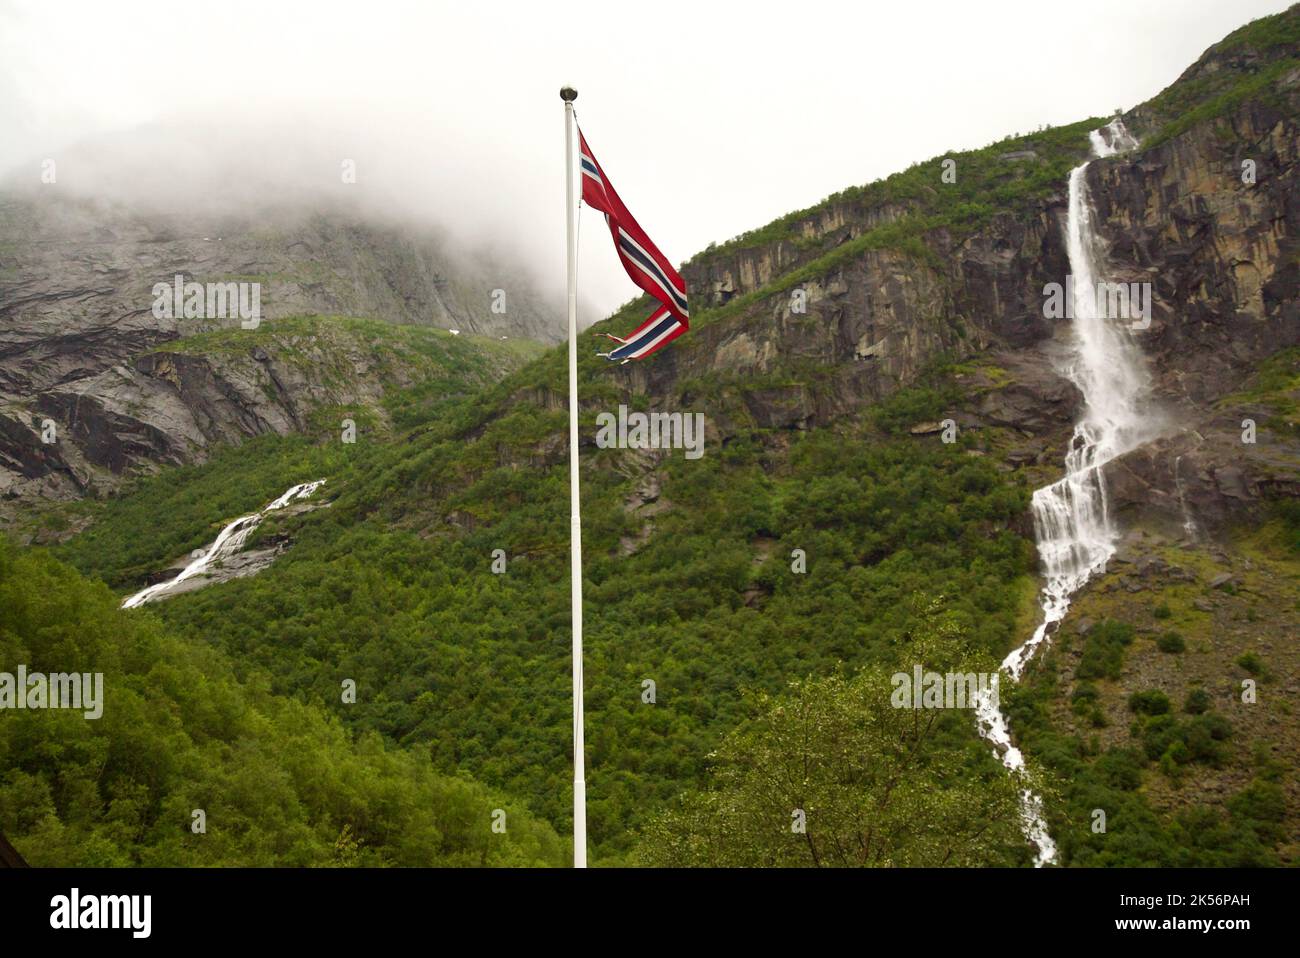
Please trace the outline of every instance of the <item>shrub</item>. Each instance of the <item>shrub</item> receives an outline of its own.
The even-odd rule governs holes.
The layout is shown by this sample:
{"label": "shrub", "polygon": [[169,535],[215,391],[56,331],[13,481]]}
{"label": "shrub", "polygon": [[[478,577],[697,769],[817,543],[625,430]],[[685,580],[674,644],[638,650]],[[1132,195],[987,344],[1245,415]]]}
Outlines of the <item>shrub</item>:
{"label": "shrub", "polygon": [[1096,625],[1087,635],[1077,674],[1080,679],[1108,678],[1119,679],[1123,662],[1124,648],[1133,641],[1133,628],[1125,624],[1108,620]]}
{"label": "shrub", "polygon": [[1141,754],[1131,749],[1121,748],[1112,748],[1098,758],[1094,767],[1108,785],[1128,791],[1136,790],[1141,784],[1143,763]]}
{"label": "shrub", "polygon": [[1173,631],[1169,631],[1160,636],[1157,640],[1157,647],[1161,652],[1168,653],[1181,653],[1185,651],[1186,645],[1184,638],[1180,633]]}
{"label": "shrub", "polygon": [[1223,716],[1211,712],[1193,718],[1187,723],[1184,735],[1184,739],[1192,761],[1203,761],[1216,765],[1220,764],[1224,757],[1224,749],[1222,745],[1232,734],[1231,724]]}
{"label": "shrub", "polygon": [[1236,664],[1254,676],[1262,678],[1268,674],[1268,670],[1263,661],[1255,652],[1247,652],[1236,658]]}
{"label": "shrub", "polygon": [[1208,692],[1202,688],[1194,688],[1188,692],[1183,708],[1184,712],[1191,715],[1199,715],[1208,711],[1211,706],[1211,698]]}
{"label": "shrub", "polygon": [[1286,816],[1285,794],[1281,786],[1270,782],[1256,780],[1228,801],[1228,808],[1234,817],[1250,823],[1267,837],[1275,841],[1282,837],[1283,830],[1281,826]]}
{"label": "shrub", "polygon": [[1129,709],[1136,713],[1150,715],[1163,715],[1170,712],[1170,702],[1167,696],[1159,690],[1145,690],[1131,694],[1128,703]]}
{"label": "shrub", "polygon": [[1095,708],[1099,694],[1097,687],[1087,681],[1078,685],[1071,695],[1071,708],[1074,713],[1081,716],[1087,714]]}
{"label": "shrub", "polygon": [[1147,757],[1152,760],[1160,760],[1164,769],[1168,771],[1169,761],[1181,765],[1196,761],[1218,766],[1224,759],[1224,742],[1232,735],[1232,727],[1226,719],[1216,713],[1208,712],[1181,722],[1166,713],[1153,715],[1135,724]]}

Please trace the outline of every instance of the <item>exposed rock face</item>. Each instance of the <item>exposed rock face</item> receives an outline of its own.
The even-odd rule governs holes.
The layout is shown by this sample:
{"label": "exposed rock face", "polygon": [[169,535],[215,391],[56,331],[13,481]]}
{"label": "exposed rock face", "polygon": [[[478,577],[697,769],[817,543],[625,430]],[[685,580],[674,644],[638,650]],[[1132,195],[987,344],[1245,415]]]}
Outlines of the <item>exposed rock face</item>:
{"label": "exposed rock face", "polygon": [[385,397],[389,390],[440,382],[451,393],[491,383],[523,362],[523,355],[491,349],[495,344],[430,331],[419,338],[434,341],[414,350],[397,327],[319,318],[271,324],[256,331],[210,342],[202,338],[166,344],[83,378],[50,386],[25,403],[0,403],[0,502],[21,498],[65,499],[111,491],[133,469],[206,460],[210,447],[266,433],[286,434],[309,430],[321,409],[337,410],[329,428],[343,428],[345,419],[364,415],[386,425]]}
{"label": "exposed rock face", "polygon": [[[260,345],[212,356],[173,354],[157,349],[172,340],[210,329],[240,329],[239,315],[210,319],[154,315],[154,284],[173,284],[176,273],[198,283],[258,282],[262,321],[313,314],[344,314],[500,336],[556,341],[563,330],[558,311],[518,271],[452,256],[443,237],[399,227],[362,223],[337,214],[309,215],[287,210],[263,217],[166,217],[49,193],[0,193],[0,489],[6,498],[33,493],[58,499],[110,487],[131,464],[200,460],[209,444],[267,432],[286,433],[301,429],[306,411],[323,404],[375,403],[382,391],[375,355],[358,341],[291,342],[299,361],[292,364]],[[41,433],[52,422],[61,441],[44,442]],[[493,310],[494,293],[504,291],[504,313]]]}
{"label": "exposed rock face", "polygon": [[[0,227],[5,237],[0,256],[0,390],[9,395],[31,392],[109,365],[175,335],[213,326],[235,326],[237,321],[160,319],[152,315],[154,283],[172,283],[176,274],[201,283],[235,281],[258,282],[263,319],[316,314],[340,314],[557,343],[564,335],[558,302],[548,303],[526,276],[504,264],[456,255],[448,239],[434,231],[369,222],[338,212],[308,214],[294,208],[220,217],[145,213],[50,192],[0,193]],[[496,290],[504,291],[504,311],[492,309]]]}
{"label": "exposed rock face", "polygon": [[[49,389],[38,397],[37,410],[67,424],[71,438],[91,464],[119,474],[136,458],[176,464],[202,457],[207,446],[270,432],[285,434],[302,430],[307,412],[321,405],[372,406],[383,393],[373,360],[354,343],[328,341],[302,344],[309,362],[288,362],[278,349],[275,356],[258,347],[231,354],[192,355],[163,351],[144,354],[87,379]],[[333,382],[322,374],[342,361],[347,362],[353,375]]]}
{"label": "exposed rock face", "polygon": [[[936,255],[922,259],[892,249],[868,250],[831,273],[799,285],[801,300],[784,291],[720,320],[703,324],[650,364],[628,364],[617,375],[630,392],[669,395],[676,384],[711,376],[740,383],[794,367],[818,372],[817,384],[743,386],[745,410],[752,424],[767,428],[812,428],[873,402],[914,381],[918,373],[940,354],[959,357],[999,344],[1028,347],[1044,339],[1052,329],[1042,314],[1042,285],[1063,275],[1066,259],[1058,220],[1062,201],[1054,200],[1025,221],[1003,215],[978,234],[957,243],[943,231],[927,237]],[[684,274],[694,299],[718,304],[761,288],[774,269],[800,265],[799,256],[779,242],[773,250],[743,251],[700,268],[686,267]],[[835,236],[852,239],[865,225],[844,222],[831,211],[805,225],[811,231],[827,219]]]}
{"label": "exposed rock face", "polygon": [[[854,413],[911,382],[935,358],[990,357],[1008,376],[994,388],[974,389],[953,416],[964,426],[1001,426],[1034,438],[1011,463],[1059,461],[1082,398],[1060,373],[1071,323],[1044,318],[1044,284],[1065,282],[1069,269],[1063,234],[1066,200],[1063,190],[1020,214],[1003,213],[959,243],[941,229],[923,235],[927,256],[869,248],[822,276],[762,296],[761,291],[826,251],[909,212],[897,203],[863,209],[848,201],[828,204],[787,225],[781,239],[709,254],[682,268],[696,309],[725,307],[650,363],[623,365],[614,376],[627,391],[691,402],[695,382],[719,383],[738,400],[710,420],[723,439],[743,425],[802,431]],[[1151,327],[1134,333],[1154,375],[1152,415],[1165,425],[1168,438],[1111,465],[1115,504],[1122,510],[1152,510],[1174,523],[1198,514],[1209,532],[1253,512],[1266,498],[1296,494],[1300,435],[1262,427],[1270,411],[1232,397],[1247,387],[1264,359],[1300,342],[1299,186],[1296,163],[1300,109],[1300,71],[1293,71],[1269,95],[1245,98],[1220,118],[1205,120],[1153,147],[1090,164],[1087,177],[1099,233],[1109,242],[1107,280],[1152,284]],[[1254,69],[1238,52],[1209,53],[1184,79],[1218,71]],[[1152,111],[1141,106],[1126,118],[1139,136],[1154,132]],[[1256,444],[1242,443],[1245,420],[1262,424]],[[1245,159],[1254,163],[1254,182],[1242,177]],[[1029,162],[1033,157],[1003,156],[1005,162]]]}
{"label": "exposed rock face", "polygon": [[[1212,529],[1254,510],[1266,498],[1300,495],[1300,437],[1294,429],[1263,428],[1271,413],[1235,395],[1249,384],[1263,360],[1283,349],[1300,345],[1300,134],[1300,70],[1284,77],[1279,91],[1290,108],[1252,99],[1214,123],[1204,123],[1130,159],[1121,157],[1091,165],[1088,172],[1100,229],[1111,239],[1110,264],[1117,280],[1151,282],[1153,290],[1152,328],[1135,334],[1155,375],[1155,414],[1169,418],[1172,439],[1137,451],[1116,465],[1113,487],[1120,505],[1129,508],[1155,508],[1171,517],[1187,509]],[[1253,161],[1253,183],[1244,163]],[[1247,423],[1260,426],[1252,438]],[[1181,456],[1178,483],[1173,468]],[[1200,69],[1212,68],[1212,57]]]}
{"label": "exposed rock face", "polygon": [[812,212],[794,225],[799,238],[730,251],[684,267],[683,274],[694,302],[706,307],[726,305],[733,298],[758,289],[780,276],[814,258],[811,245],[799,241],[828,239],[835,246],[870,230],[895,221],[907,212],[906,206],[895,204],[866,208],[846,200]]}
{"label": "exposed rock face", "polygon": [[[1151,328],[1138,337],[1162,373],[1162,393],[1180,401],[1202,404],[1233,388],[1268,355],[1300,341],[1300,263],[1296,257],[1300,199],[1297,189],[1297,128],[1294,111],[1289,117],[1255,102],[1226,118],[1234,134],[1228,143],[1206,124],[1136,157],[1092,164],[1089,177],[1100,229],[1112,238],[1111,259],[1119,279],[1152,282],[1155,317]],[[1244,160],[1256,162],[1255,183],[1242,182]],[[1293,100],[1300,105],[1300,73],[1294,79]]]}

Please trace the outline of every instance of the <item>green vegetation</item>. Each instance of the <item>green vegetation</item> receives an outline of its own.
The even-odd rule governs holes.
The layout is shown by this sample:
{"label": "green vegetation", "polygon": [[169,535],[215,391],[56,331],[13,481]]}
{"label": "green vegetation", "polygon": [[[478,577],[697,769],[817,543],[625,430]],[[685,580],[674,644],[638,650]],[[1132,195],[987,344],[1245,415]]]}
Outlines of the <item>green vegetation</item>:
{"label": "green vegetation", "polygon": [[1168,631],[1157,638],[1157,647],[1161,652],[1173,654],[1183,653],[1186,649],[1186,641],[1180,633],[1173,631]]}
{"label": "green vegetation", "polygon": [[[1274,413],[1260,422],[1260,426],[1285,436],[1300,435],[1300,346],[1279,351],[1262,362],[1246,388],[1240,392],[1225,397],[1218,402],[1219,408],[1234,408],[1243,404],[1256,404],[1270,407]],[[1285,520],[1288,510],[1294,510],[1294,499],[1283,503],[1280,510]],[[1289,524],[1296,524],[1292,518]]]}
{"label": "green vegetation", "polygon": [[538,343],[520,339],[503,341],[467,333],[455,336],[447,331],[431,327],[402,325],[348,316],[303,316],[263,321],[256,330],[225,328],[198,333],[155,346],[150,353],[201,356],[246,355],[259,348],[274,356],[278,363],[303,368],[309,379],[340,390],[352,385],[359,364],[384,387],[383,407],[397,428],[411,427],[445,413],[449,405],[541,355],[546,349]]}
{"label": "green vegetation", "polygon": [[[691,793],[649,824],[636,860],[655,866],[761,867],[960,866],[1024,863],[1029,854],[1018,828],[1018,785],[983,744],[969,739],[970,712],[963,710],[893,708],[890,669],[872,665],[849,678],[841,674],[794,682],[781,696],[757,695],[751,703],[752,717],[724,740],[716,753],[707,788]],[[929,634],[918,638],[912,650],[924,658],[925,667],[963,673],[993,668],[991,657],[968,657],[955,637]]]}
{"label": "green vegetation", "polygon": [[[355,374],[352,366],[363,353],[385,390],[374,411],[365,405],[316,407],[300,435],[261,435],[236,446],[217,446],[204,464],[169,469],[135,479],[118,497],[105,501],[84,501],[48,510],[41,518],[43,528],[55,531],[92,518],[96,525],[56,552],[88,574],[98,576],[115,588],[127,588],[192,550],[209,544],[223,525],[235,517],[256,511],[294,484],[339,475],[350,461],[367,456],[392,434],[376,412],[385,412],[395,429],[409,429],[447,416],[483,384],[495,381],[542,349],[539,344],[462,335],[455,338],[443,330],[351,318],[310,316],[266,322],[253,331],[222,329],[171,341],[153,352],[202,356],[249,353],[260,348],[274,355],[277,363],[310,367],[312,380],[342,384]],[[355,443],[339,443],[340,423],[347,418],[356,424]]]}
{"label": "green vegetation", "polygon": [[1214,49],[1224,53],[1243,50],[1268,51],[1288,48],[1293,49],[1300,45],[1300,10],[1293,6],[1286,11],[1275,15],[1259,18],[1235,30],[1216,45]]}
{"label": "green vegetation", "polygon": [[1104,621],[1094,626],[1087,635],[1077,674],[1079,679],[1119,678],[1123,663],[1125,650],[1133,641],[1133,628],[1123,623]]}
{"label": "green vegetation", "polygon": [[[1286,110],[1286,101],[1278,91],[1279,81],[1300,66],[1295,52],[1300,46],[1300,9],[1294,6],[1284,12],[1253,21],[1234,32],[1210,49],[1202,60],[1175,83],[1144,105],[1143,110],[1152,118],[1154,128],[1144,140],[1143,147],[1153,147],[1197,125],[1220,118],[1245,101],[1250,100]],[[1236,69],[1204,68],[1202,64],[1206,59],[1239,58],[1248,60],[1249,66]]]}
{"label": "green vegetation", "polygon": [[177,558],[210,544],[224,525],[240,515],[256,512],[294,484],[335,475],[364,445],[365,430],[356,446],[337,442],[316,443],[304,436],[279,437],[271,434],[246,441],[241,447],[220,447],[206,464],[170,468],[135,481],[121,495],[104,501],[82,501],[76,511],[96,520],[87,531],[54,550],[56,555],[117,589],[130,589]]}
{"label": "green vegetation", "polygon": [[1101,728],[1108,724],[1106,717],[1099,707],[1099,690],[1092,682],[1080,681],[1071,695],[1070,703],[1072,712],[1079,717],[1088,719],[1093,727]]}
{"label": "green vegetation", "polygon": [[1212,707],[1212,699],[1206,690],[1198,687],[1190,690],[1187,695],[1182,709],[1188,715],[1200,715],[1206,713]]}
{"label": "green vegetation", "polygon": [[[1031,666],[1024,686],[1003,691],[1003,701],[1024,753],[1038,759],[1063,798],[1049,809],[1049,822],[1067,865],[1153,866],[1286,865],[1294,859],[1294,808],[1289,755],[1295,732],[1290,701],[1262,688],[1257,703],[1243,703],[1241,681],[1252,674],[1236,661],[1254,651],[1247,664],[1280,674],[1290,663],[1291,646],[1284,637],[1294,634],[1297,564],[1278,522],[1246,523],[1210,547],[1189,549],[1136,525],[1128,528],[1135,551],[1167,562],[1171,575],[1134,594],[1121,586],[1131,567],[1121,564],[1076,598],[1074,609],[1051,649]],[[1212,614],[1193,605],[1226,570],[1241,583],[1236,595],[1216,589]],[[1104,624],[1101,633],[1079,636],[1074,624],[1088,620]],[[1105,812],[1105,833],[1093,833],[1093,812]],[[1256,796],[1286,797],[1281,812]],[[1085,679],[1084,655],[1098,674]],[[1269,755],[1282,761],[1266,776]]]}
{"label": "green vegetation", "polygon": [[1275,514],[1281,522],[1285,530],[1289,547],[1292,552],[1300,555],[1300,500],[1280,500],[1274,504],[1273,509]]}
{"label": "green vegetation", "polygon": [[1145,706],[1161,711],[1148,711],[1146,717],[1136,720],[1132,731],[1135,738],[1140,738],[1147,759],[1160,762],[1162,770],[1172,775],[1177,774],[1180,766],[1199,761],[1216,766],[1221,765],[1225,758],[1224,743],[1233,733],[1229,722],[1217,713],[1209,712],[1183,720],[1170,715],[1168,699],[1158,692],[1159,700]]}
{"label": "green vegetation", "polygon": [[[103,716],[89,721],[81,710],[9,710],[0,724],[0,829],[35,866],[330,865],[558,865],[567,857],[556,833],[522,808],[463,776],[438,776],[421,752],[387,745],[374,733],[352,736],[325,709],[269,693],[264,675],[237,680],[227,659],[204,643],[177,639],[150,617],[121,612],[110,591],[37,551],[19,552],[0,537],[0,661],[10,670],[23,663],[30,672],[103,672]],[[506,809],[509,825],[505,835],[492,832],[492,812]],[[204,811],[206,833],[192,832],[195,809]]]}
{"label": "green vegetation", "polygon": [[[1231,797],[1222,809],[1193,802],[1171,810],[1157,807],[1144,784],[1154,771],[1177,788],[1187,766],[1196,763],[1214,766],[1224,762],[1232,728],[1225,718],[1209,710],[1209,697],[1200,689],[1184,710],[1201,713],[1184,720],[1169,714],[1170,702],[1161,692],[1139,692],[1129,701],[1136,715],[1129,732],[1131,743],[1102,746],[1096,737],[1060,731],[1050,712],[1059,695],[1056,662],[1060,655],[1054,649],[1023,684],[1003,689],[1003,705],[1026,753],[1041,760],[1047,780],[1057,783],[1060,801],[1048,805],[1050,825],[1065,865],[1127,867],[1257,867],[1278,865],[1275,847],[1282,837],[1285,805],[1279,783],[1284,769],[1263,759],[1257,765],[1255,780]],[[1096,830],[1098,810],[1105,815],[1104,831]]]}
{"label": "green vegetation", "polygon": [[[712,246],[689,262],[695,266],[740,251],[801,237],[803,226],[831,209],[868,210],[884,207],[897,208],[900,219],[864,233],[851,242],[863,244],[860,249],[903,246],[908,238],[936,229],[948,229],[962,235],[987,222],[998,211],[1021,211],[1061,188],[1070,169],[1089,154],[1088,133],[1106,121],[1101,118],[1092,118],[1062,127],[1050,127],[1034,133],[1012,135],[980,149],[954,152],[919,163],[883,179],[836,193],[812,207],[785,215],[767,225],[745,233],[721,245]],[[955,160],[956,181],[949,183],[942,178],[944,160]],[[1006,160],[1003,154],[1033,150],[1035,158]]]}
{"label": "green vegetation", "polygon": [[[786,241],[798,244],[801,255],[792,267],[762,287],[732,299],[720,307],[695,312],[691,323],[699,327],[734,316],[759,302],[822,277],[870,251],[888,250],[935,270],[944,263],[938,247],[967,238],[1000,214],[1026,212],[1060,190],[1071,168],[1089,155],[1088,133],[1105,121],[1094,117],[1071,125],[1008,138],[983,148],[935,158],[875,182],[838,193],[808,209],[795,212],[720,246],[712,246],[690,262],[695,266],[744,250]],[[844,210],[849,221],[868,211],[885,213],[885,220],[847,239],[835,233],[816,240],[803,239],[803,228],[831,209]],[[944,182],[945,161],[955,161],[956,181]],[[1025,159],[1005,159],[1004,154],[1029,150],[1036,155]]]}
{"label": "green vegetation", "polygon": [[1271,679],[1271,674],[1262,659],[1254,651],[1249,651],[1236,658],[1236,664],[1252,675],[1263,680]]}
{"label": "green vegetation", "polygon": [[[986,460],[898,427],[946,388],[940,384],[884,403],[871,421],[773,444],[757,429],[694,461],[671,455],[661,465],[663,511],[638,552],[620,556],[620,539],[639,536],[643,521],[621,508],[639,478],[622,474],[628,454],[609,449],[584,455],[587,721],[590,764],[590,830],[601,859],[622,861],[647,815],[706,778],[710,752],[747,712],[741,689],[775,694],[793,677],[897,660],[919,620],[914,595],[935,595],[971,648],[1000,656],[1015,640],[1032,550],[1008,525],[1026,508],[1026,493]],[[325,708],[337,700],[341,677],[358,681],[358,703],[340,713],[350,728],[423,749],[444,774],[460,769],[526,800],[533,811],[564,830],[569,812],[567,501],[563,458],[538,452],[564,429],[564,415],[521,400],[501,408],[479,398],[398,442],[369,447],[361,454],[315,449],[332,505],[284,524],[295,545],[263,574],[167,601],[138,614],[159,617],[190,641],[214,644],[245,670],[272,675],[272,690]],[[151,552],[168,554],[207,539],[215,522],[265,502],[301,475],[280,470],[276,442],[257,454],[217,459],[208,477],[186,476],[196,498],[159,507],[168,474],[111,503],[91,532],[68,543],[63,555],[126,589]],[[538,371],[531,367],[488,392],[518,397]],[[222,508],[205,505],[205,493],[252,487]],[[490,574],[491,553],[499,547],[509,556],[506,575]],[[148,539],[176,545],[134,547],[146,518],[154,524]],[[805,550],[809,574],[792,572],[794,549]],[[659,688],[655,706],[640,699],[647,677]],[[975,743],[974,723],[962,721],[963,736]],[[242,462],[256,482],[236,478]]]}
{"label": "green vegetation", "polygon": [[1168,698],[1164,693],[1157,690],[1149,690],[1134,693],[1130,696],[1128,704],[1130,711],[1147,715],[1158,715],[1167,714],[1170,710],[1170,703]]}
{"label": "green vegetation", "polygon": [[[1275,90],[1281,80],[1300,67],[1300,58],[1293,57],[1274,62],[1258,72],[1242,76],[1234,74],[1207,76],[1202,87],[1201,101],[1191,108],[1178,110],[1176,117],[1163,125],[1143,143],[1144,148],[1153,148],[1198,125],[1221,118],[1246,101],[1266,102],[1278,109],[1286,109],[1285,100]],[[1183,86],[1180,90],[1180,100],[1191,95],[1191,89]]]}

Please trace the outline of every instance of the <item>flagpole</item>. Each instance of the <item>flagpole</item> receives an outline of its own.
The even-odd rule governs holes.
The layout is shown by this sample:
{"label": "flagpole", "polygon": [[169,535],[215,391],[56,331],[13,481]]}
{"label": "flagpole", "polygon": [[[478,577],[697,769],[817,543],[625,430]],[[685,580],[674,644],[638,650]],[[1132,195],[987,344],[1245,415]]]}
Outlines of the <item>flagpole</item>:
{"label": "flagpole", "polygon": [[574,780],[573,809],[574,868],[587,868],[582,643],[582,576],[579,467],[576,294],[576,259],[573,149],[574,101],[578,95],[576,90],[568,86],[561,88],[560,95],[565,105],[566,162],[567,266],[570,488],[571,498],[571,590]]}

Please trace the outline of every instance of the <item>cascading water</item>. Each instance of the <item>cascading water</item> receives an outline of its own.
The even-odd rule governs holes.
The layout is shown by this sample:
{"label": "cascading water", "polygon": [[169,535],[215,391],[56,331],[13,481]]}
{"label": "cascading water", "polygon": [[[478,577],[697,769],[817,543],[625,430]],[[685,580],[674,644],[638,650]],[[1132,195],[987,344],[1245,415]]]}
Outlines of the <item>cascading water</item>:
{"label": "cascading water", "polygon": [[310,497],[326,480],[321,480],[295,485],[257,513],[238,518],[225,526],[211,546],[200,556],[190,563],[175,578],[151,586],[127,598],[122,604],[122,608],[134,608],[153,600],[177,592],[181,583],[207,571],[226,558],[240,551],[247,539],[267,515],[284,507],[294,500]]}
{"label": "cascading water", "polygon": [[[1091,221],[1085,162],[1070,172],[1066,240],[1072,280],[1072,315],[1070,359],[1061,371],[1081,390],[1085,405],[1068,448],[1065,477],[1034,492],[1031,503],[1038,551],[1045,579],[1041,595],[1042,621],[1031,637],[1007,656],[1000,668],[1018,681],[1028,661],[1067,613],[1072,595],[1108,563],[1116,548],[1117,534],[1109,514],[1104,466],[1152,437],[1155,423],[1146,399],[1150,381],[1140,354],[1123,324],[1105,316],[1097,297],[1102,252]],[[1025,774],[1024,756],[1012,744],[1007,723],[994,694],[979,698],[975,711],[981,735],[992,743],[1003,764],[1015,774]],[[1041,799],[1027,788],[1022,793],[1021,819],[1027,837],[1037,850],[1036,865],[1055,862],[1057,852],[1043,817]],[[1091,136],[1094,154],[1102,158],[1137,146],[1118,118]]]}
{"label": "cascading water", "polygon": [[1194,543],[1199,541],[1200,537],[1199,528],[1187,504],[1185,483],[1181,474],[1181,464],[1183,456],[1176,457],[1174,473],[1176,490],[1183,519],[1183,529],[1188,541]]}

